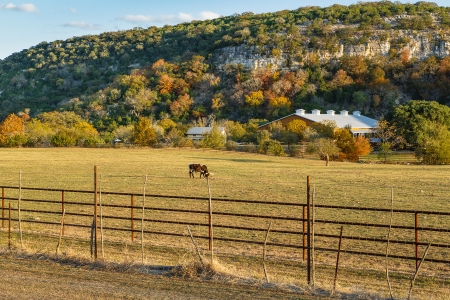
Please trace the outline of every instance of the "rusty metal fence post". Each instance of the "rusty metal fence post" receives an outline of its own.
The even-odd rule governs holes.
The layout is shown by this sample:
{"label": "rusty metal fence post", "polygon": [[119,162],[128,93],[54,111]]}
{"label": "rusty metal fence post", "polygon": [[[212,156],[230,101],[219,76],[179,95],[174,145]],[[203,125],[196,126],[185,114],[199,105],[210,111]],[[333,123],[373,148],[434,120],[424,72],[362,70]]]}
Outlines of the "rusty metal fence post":
{"label": "rusty metal fence post", "polygon": [[415,216],[415,249],[416,267],[416,271],[419,265],[420,258],[419,257],[419,244],[418,246],[419,240],[418,223],[419,222],[418,218],[418,214],[416,211]]}
{"label": "rusty metal fence post", "polygon": [[134,195],[131,195],[131,241],[134,242],[134,227],[135,229],[134,224]]}
{"label": "rusty metal fence post", "polygon": [[[64,217],[65,211],[65,207],[64,203],[65,199],[65,192],[63,191],[61,191],[61,204],[62,214]],[[61,229],[61,235],[64,235],[65,233],[64,218],[62,218]]]}
{"label": "rusty metal fence post", "polygon": [[303,261],[307,260],[306,259],[306,205],[303,205],[303,220],[302,224],[303,242],[302,244],[303,248]]}
{"label": "rusty metal fence post", "polygon": [[4,228],[4,187],[2,187],[2,228]]}
{"label": "rusty metal fence post", "polygon": [[98,199],[97,194],[97,182],[98,184],[97,177],[97,166],[94,166],[94,223],[94,259],[97,260],[98,256],[98,249],[97,244],[98,230],[97,218],[98,214],[97,209],[97,203]]}
{"label": "rusty metal fence post", "polygon": [[309,286],[311,283],[311,230],[310,225],[311,227],[310,216],[310,204],[311,206],[310,199],[310,176],[307,176],[307,282]]}

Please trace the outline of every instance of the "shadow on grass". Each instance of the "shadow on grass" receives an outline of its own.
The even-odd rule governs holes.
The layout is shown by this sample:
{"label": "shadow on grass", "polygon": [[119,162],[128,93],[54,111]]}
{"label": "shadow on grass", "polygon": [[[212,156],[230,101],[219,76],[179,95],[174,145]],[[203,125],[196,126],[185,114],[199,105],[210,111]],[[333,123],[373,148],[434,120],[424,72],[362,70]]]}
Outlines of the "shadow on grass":
{"label": "shadow on grass", "polygon": [[[199,159],[206,160],[217,161],[219,160],[224,161],[242,162],[247,163],[271,163],[271,161],[267,160],[246,159],[228,158],[207,158],[203,157]],[[194,159],[198,159],[200,158],[198,157],[189,157]]]}

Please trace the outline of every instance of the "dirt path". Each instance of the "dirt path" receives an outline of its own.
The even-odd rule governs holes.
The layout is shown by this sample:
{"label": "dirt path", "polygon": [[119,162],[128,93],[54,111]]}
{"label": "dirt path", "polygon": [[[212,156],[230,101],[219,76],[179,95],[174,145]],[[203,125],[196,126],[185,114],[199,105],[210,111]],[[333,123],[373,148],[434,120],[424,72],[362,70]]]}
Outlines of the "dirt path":
{"label": "dirt path", "polygon": [[7,299],[112,299],[234,299],[318,299],[295,293],[283,292],[251,286],[230,285],[159,276],[142,274],[99,271],[73,266],[61,265],[55,262],[26,259],[15,259],[1,256],[0,261],[1,274],[0,287],[0,299]]}

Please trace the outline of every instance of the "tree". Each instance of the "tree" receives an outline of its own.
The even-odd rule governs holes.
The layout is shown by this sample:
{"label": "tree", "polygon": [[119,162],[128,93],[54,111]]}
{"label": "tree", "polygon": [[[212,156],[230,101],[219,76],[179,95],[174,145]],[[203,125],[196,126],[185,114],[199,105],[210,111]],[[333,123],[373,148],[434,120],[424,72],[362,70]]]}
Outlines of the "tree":
{"label": "tree", "polygon": [[333,140],[329,138],[319,138],[317,139],[316,139],[308,145],[308,152],[310,153],[314,153],[318,154],[321,159],[325,159],[326,161],[326,166],[330,165],[329,164],[329,160],[330,156],[334,155],[339,153],[340,149],[336,146]]}
{"label": "tree", "polygon": [[387,121],[382,119],[377,122],[377,126],[372,131],[376,137],[380,139],[381,143],[380,142],[380,147],[378,155],[379,158],[383,158],[384,162],[386,163],[389,156],[391,156],[393,152],[392,151],[393,146],[395,145],[397,140],[396,137],[396,126],[391,124]]}
{"label": "tree", "polygon": [[27,146],[37,147],[44,146],[49,146],[51,137],[55,134],[55,129],[47,123],[44,123],[37,119],[33,119],[26,124],[25,133],[26,140],[27,142]]}
{"label": "tree", "polygon": [[201,147],[208,148],[212,148],[214,149],[224,147],[224,146],[226,142],[226,136],[220,132],[218,126],[213,126],[212,130],[208,133],[206,133],[204,137],[199,143]]}
{"label": "tree", "polygon": [[315,130],[315,131],[320,137],[327,138],[333,138],[335,129],[337,128],[337,125],[335,121],[325,120],[322,121],[313,123],[310,127]]}
{"label": "tree", "polygon": [[157,99],[157,93],[147,88],[145,88],[140,90],[133,96],[126,97],[125,101],[127,105],[131,107],[131,113],[135,115],[137,119],[138,118],[139,118],[141,114],[145,109],[149,109],[152,105]]}
{"label": "tree", "polygon": [[170,110],[174,116],[178,117],[182,117],[184,113],[188,113],[191,105],[192,105],[193,101],[190,97],[189,94],[185,94],[181,96],[175,101],[170,104]]}
{"label": "tree", "polygon": [[373,150],[370,144],[370,140],[360,135],[358,135],[355,140],[355,150],[353,154],[353,159],[355,160],[359,160],[359,157],[362,156],[366,155],[372,152]]}
{"label": "tree", "polygon": [[353,136],[350,131],[349,129],[343,128],[337,128],[334,132],[334,138],[336,146],[340,149],[340,157],[343,159],[352,159],[353,155],[355,151],[355,142]]}
{"label": "tree", "polygon": [[10,114],[0,125],[0,144],[7,147],[14,147],[22,145],[24,141],[24,131],[25,127],[22,119],[14,114]]}
{"label": "tree", "polygon": [[424,122],[429,121],[444,125],[450,128],[450,106],[442,105],[434,101],[416,100],[412,100],[405,104],[396,107],[394,115],[399,134],[403,136],[408,143],[415,144],[417,143],[417,138],[421,133]]}
{"label": "tree", "polygon": [[306,122],[305,122],[302,120],[297,119],[290,122],[286,125],[286,128],[288,131],[297,135],[299,139],[302,139],[304,130],[307,128]]}
{"label": "tree", "polygon": [[255,91],[257,92],[252,92],[247,95],[245,95],[245,103],[251,107],[257,107],[261,105],[264,101],[264,96],[262,91]]}
{"label": "tree", "polygon": [[417,142],[418,146],[415,152],[416,157],[424,163],[429,164],[450,164],[450,131],[448,127],[442,124],[436,122],[430,121],[426,121],[422,123],[422,129],[417,137]]}
{"label": "tree", "polygon": [[153,128],[152,127],[152,123],[150,119],[145,117],[141,117],[138,121],[134,127],[132,131],[132,139],[134,143],[141,147],[146,146],[154,146],[157,142],[156,138],[156,134]]}

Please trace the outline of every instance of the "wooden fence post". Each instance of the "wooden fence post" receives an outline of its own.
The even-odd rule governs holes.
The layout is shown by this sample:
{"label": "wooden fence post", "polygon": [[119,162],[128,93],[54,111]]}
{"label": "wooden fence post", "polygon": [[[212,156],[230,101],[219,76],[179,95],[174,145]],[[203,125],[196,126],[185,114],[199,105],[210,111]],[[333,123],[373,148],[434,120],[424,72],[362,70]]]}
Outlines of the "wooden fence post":
{"label": "wooden fence post", "polygon": [[418,246],[419,241],[418,222],[419,222],[418,218],[418,214],[416,211],[415,216],[415,251],[416,265],[416,269],[418,268],[419,264],[419,244]]}
{"label": "wooden fence post", "polygon": [[93,221],[94,227],[94,259],[97,260],[98,256],[98,249],[97,244],[98,230],[97,218],[98,214],[97,207],[97,203],[98,199],[97,194],[97,190],[98,186],[97,185],[98,181],[97,174],[97,166],[94,166],[94,223]]}
{"label": "wooden fence post", "polygon": [[311,232],[310,228],[311,224],[310,213],[310,176],[307,176],[307,281],[308,287],[311,283]]}
{"label": "wooden fence post", "polygon": [[342,239],[343,231],[343,226],[341,226],[339,241],[338,248],[337,258],[336,262],[336,266],[334,280],[332,295],[336,294],[335,293],[337,280],[338,272],[339,263],[341,248]]}

